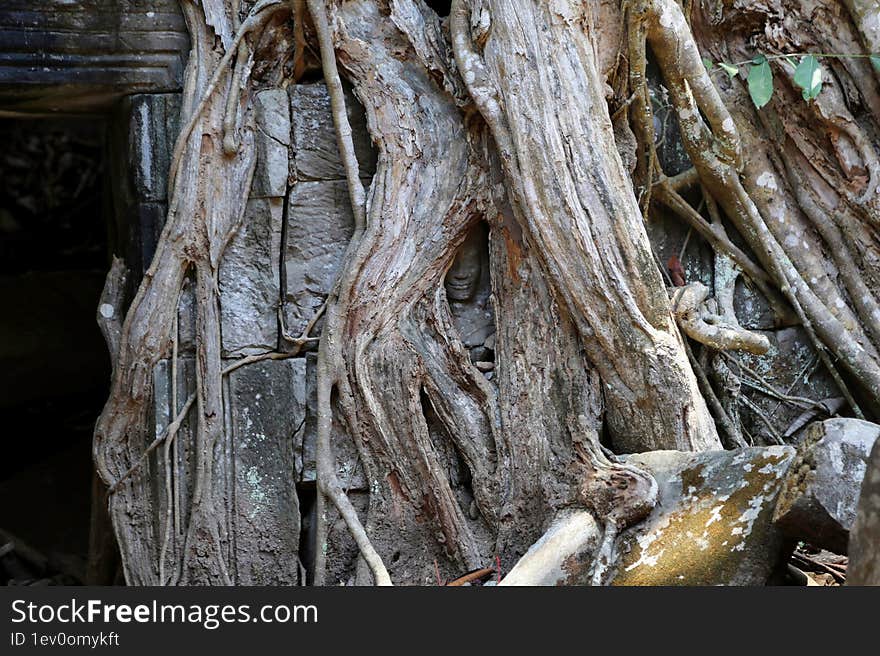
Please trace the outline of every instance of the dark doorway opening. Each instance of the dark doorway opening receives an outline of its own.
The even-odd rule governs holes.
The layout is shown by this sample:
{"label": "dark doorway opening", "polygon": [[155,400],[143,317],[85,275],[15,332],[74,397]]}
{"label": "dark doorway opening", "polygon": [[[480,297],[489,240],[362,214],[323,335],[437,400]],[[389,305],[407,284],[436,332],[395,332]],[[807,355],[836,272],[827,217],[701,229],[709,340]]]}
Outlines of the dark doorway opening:
{"label": "dark doorway opening", "polygon": [[[95,421],[109,392],[110,360],[96,321],[96,310],[108,265],[107,123],[99,117],[66,117],[49,119],[0,119],[0,307],[0,421],[5,435],[3,456],[0,462],[0,550],[13,543],[0,558],[0,584],[24,584],[36,578],[52,583],[83,579],[88,546],[92,475],[91,439]],[[42,565],[31,561],[46,557]]]}

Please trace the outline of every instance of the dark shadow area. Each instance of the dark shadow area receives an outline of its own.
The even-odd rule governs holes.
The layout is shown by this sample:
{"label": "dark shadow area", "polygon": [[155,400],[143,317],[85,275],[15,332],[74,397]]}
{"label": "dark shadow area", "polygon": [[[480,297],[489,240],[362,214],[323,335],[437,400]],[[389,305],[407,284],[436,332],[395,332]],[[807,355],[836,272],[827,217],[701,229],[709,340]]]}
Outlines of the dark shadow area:
{"label": "dark shadow area", "polygon": [[107,266],[107,246],[106,123],[97,117],[65,118],[47,120],[0,119],[0,295],[0,421],[4,427],[4,456],[0,460],[0,569],[0,583],[23,584],[29,581],[69,582],[83,573],[87,554],[92,477],[91,446],[92,428],[109,391],[110,362],[95,316]]}
{"label": "dark shadow area", "polygon": [[449,15],[451,8],[451,0],[427,0],[426,4],[436,12],[439,16],[444,17]]}

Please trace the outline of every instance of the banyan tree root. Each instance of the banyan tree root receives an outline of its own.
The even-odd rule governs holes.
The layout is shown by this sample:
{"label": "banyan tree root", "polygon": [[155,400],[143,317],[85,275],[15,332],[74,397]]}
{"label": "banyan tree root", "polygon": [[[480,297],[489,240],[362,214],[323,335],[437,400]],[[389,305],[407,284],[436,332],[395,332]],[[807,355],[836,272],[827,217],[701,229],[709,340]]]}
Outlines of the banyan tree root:
{"label": "banyan tree root", "polygon": [[[767,153],[766,141],[760,137],[753,126],[764,122],[770,134],[791,129],[798,121],[780,120],[776,126],[766,119],[766,108],[756,115],[753,110],[742,110],[748,101],[738,80],[726,84],[725,100],[703,64],[694,34],[680,7],[674,0],[649,0],[646,37],[662,71],[678,117],[683,143],[700,177],[701,182],[736,227],[794,309],[821,358],[858,416],[860,408],[834,363],[839,362],[857,382],[875,412],[880,398],[880,358],[864,328],[877,320],[864,315],[855,321],[843,293],[827,274],[828,260],[820,257],[821,248],[804,225],[799,204],[780,183],[786,173],[774,174],[770,169],[775,161],[801,162],[785,152]],[[748,21],[765,18],[768,33],[779,41],[790,27],[770,27],[771,15],[762,2],[736,12],[723,11],[724,21],[745,20],[745,31],[712,28],[723,19],[706,7],[694,5],[693,21],[706,41],[701,44],[709,51],[728,40],[742,58],[742,36],[748,33]],[[877,215],[873,204],[859,201],[864,197],[843,193],[835,209],[823,208],[829,217],[842,211],[853,216]],[[821,184],[827,197],[851,187],[845,180],[828,177]],[[797,23],[798,8],[791,6],[786,24],[820,32],[823,21]],[[854,86],[866,97],[876,96],[876,81],[872,75],[869,81],[860,76]],[[856,300],[856,309],[874,307],[869,294]],[[863,144],[851,122],[845,125],[853,144]],[[816,3],[832,14],[839,3],[826,0]],[[827,125],[838,133],[845,127],[833,116]],[[834,93],[818,100],[817,108],[833,101]],[[875,157],[862,149],[868,169]],[[863,219],[853,221],[851,231],[865,225]],[[758,39],[765,37],[764,28],[755,31]],[[848,29],[844,16],[839,29]],[[725,49],[722,59],[733,54]],[[797,35],[791,43],[799,43]]]}
{"label": "banyan tree root", "polygon": [[706,303],[710,295],[710,290],[700,282],[693,282],[683,287],[675,288],[672,292],[673,312],[679,324],[688,337],[717,351],[739,350],[758,355],[762,355],[770,349],[770,343],[766,336],[745,329],[720,314],[712,312],[708,309]]}
{"label": "banyan tree root", "polygon": [[[451,38],[457,62],[472,97],[495,138],[516,220],[536,245],[544,272],[579,331],[589,360],[603,378],[607,407],[607,422],[616,450],[637,451],[662,448],[709,449],[720,445],[714,424],[703,400],[674,322],[631,184],[617,152],[605,94],[604,77],[610,64],[599,56],[611,20],[604,20],[590,3],[565,2],[549,4],[520,0],[454,1],[450,17]],[[638,354],[638,364],[628,361],[628,354]]]}
{"label": "banyan tree root", "polygon": [[[583,6],[565,5],[569,14],[531,2],[473,3],[453,1],[450,26],[456,60],[473,99],[494,135],[508,188],[512,214],[530,242],[535,243],[544,274],[572,320],[590,360],[604,380],[609,421],[619,447],[637,450],[670,446],[669,440],[683,440],[687,450],[719,444],[714,426],[699,394],[687,392],[697,386],[670,314],[650,250],[638,207],[626,192],[625,175],[616,151],[607,106],[601,99],[599,66],[590,34],[592,16]],[[592,582],[601,585],[614,558],[616,534],[644,518],[655,507],[657,488],[651,475],[638,468],[607,459],[599,445],[597,433],[578,415],[581,426],[579,447],[583,476],[578,499],[604,523],[603,543],[594,561]],[[654,363],[649,368],[659,378],[652,382],[632,379],[619,357],[633,347]],[[541,61],[552,56],[553,91],[528,69],[528,60]],[[651,395],[670,391],[668,398],[653,398],[654,404],[637,402],[644,384],[651,384]],[[564,170],[542,164],[547,160],[568,162]],[[635,402],[641,410],[638,418],[629,414]],[[586,145],[609,145],[608,151]],[[518,71],[518,61],[527,65]]]}
{"label": "banyan tree root", "polygon": [[[316,477],[318,490],[317,513],[317,545],[314,579],[316,585],[324,585],[326,550],[326,516],[325,499],[331,500],[352,534],[365,561],[371,569],[375,583],[380,586],[391,585],[391,579],[383,562],[366,533],[354,507],[343,490],[337,476],[330,438],[332,419],[331,395],[342,358],[341,343],[334,337],[339,329],[339,322],[347,311],[348,289],[339,290],[335,285],[326,307],[327,318],[319,345],[317,368],[318,432],[316,443]],[[345,106],[343,90],[336,63],[336,57],[323,0],[308,0],[307,4],[315,26],[320,48],[322,65],[327,83],[340,154],[346,174],[350,199],[355,221],[354,231],[340,276],[340,284],[345,285],[346,272],[354,263],[352,259],[366,227],[365,196]]]}
{"label": "banyan tree root", "polygon": [[[220,0],[205,0],[200,4],[184,3],[182,7],[191,38],[192,48],[186,73],[182,116],[183,128],[173,154],[169,190],[169,214],[153,260],[131,304],[122,327],[110,397],[95,428],[94,452],[97,469],[105,483],[115,489],[108,502],[128,584],[203,583],[231,583],[231,576],[223,542],[228,531],[221,508],[227,501],[217,483],[224,435],[217,272],[224,249],[242,219],[255,165],[251,102],[255,89],[249,82],[250,66],[236,67],[242,72],[234,76],[230,66],[244,39],[260,40],[272,17],[285,9],[279,1],[258,2],[236,30],[232,20],[233,9]],[[176,319],[181,289],[189,276],[193,279],[196,304],[196,339],[195,442],[192,448],[191,494],[187,510],[175,509],[174,535],[168,535],[165,521],[154,521],[178,500],[155,495],[150,477],[133,474],[153,441],[150,433],[154,367],[176,352]],[[228,154],[222,145],[228,126],[237,125],[237,151]],[[174,567],[168,579],[157,564],[166,558]],[[187,472],[166,468],[166,476],[190,476]],[[232,124],[226,118],[230,107],[239,114]],[[239,102],[227,103],[228,94],[239,95]],[[174,489],[188,488],[175,479]]]}
{"label": "banyan tree root", "polygon": [[624,462],[610,460],[598,446],[598,440],[587,440],[580,451],[587,468],[587,474],[580,490],[580,500],[603,524],[603,535],[598,549],[593,559],[590,580],[593,586],[603,585],[606,581],[607,573],[615,561],[615,541],[621,531],[639,523],[653,511],[658,499],[658,485],[653,476],[646,470]]}
{"label": "banyan tree root", "polygon": [[[537,450],[527,454],[506,431],[532,425],[541,409],[527,401],[525,411],[513,411],[516,399],[498,397],[458,342],[441,281],[459,245],[477,219],[488,212],[513,213],[503,204],[490,206],[487,146],[481,120],[466,120],[472,100],[444,44],[438,18],[420,3],[402,0],[391,4],[389,17],[380,4],[364,1],[330,6],[336,53],[366,110],[369,128],[380,153],[368,208],[364,233],[343,267],[336,301],[328,306],[318,366],[325,366],[328,384],[319,393],[321,442],[329,435],[333,401],[355,441],[371,487],[365,526],[391,575],[427,565],[419,555],[394,550],[394,543],[417,543],[440,563],[471,569],[486,563],[503,544],[505,559],[515,559],[530,543],[508,531],[510,517],[522,518],[530,505],[549,515],[565,503],[586,503],[606,520],[606,555],[597,567],[595,580],[602,581],[618,531],[642,518],[654,505],[651,476],[605,457],[598,441],[598,423],[579,415],[586,407],[575,402],[560,419],[579,448],[563,441],[558,468],[570,471],[573,484],[543,478],[561,475],[544,449],[562,436],[529,436]],[[548,317],[526,313],[514,317],[514,326],[499,318],[499,352],[510,353],[505,340],[528,339]],[[450,485],[440,443],[456,451],[472,488],[473,500],[469,509]],[[518,271],[526,255],[513,234],[502,249],[509,261],[493,269],[512,279],[497,288],[515,293],[525,284]],[[572,331],[575,361],[557,364],[556,385],[583,370],[580,341]],[[402,75],[401,51],[425,67],[424,73],[410,63]],[[508,364],[500,360],[501,385],[506,388]],[[506,218],[492,227],[502,231],[516,229]],[[437,80],[444,90],[429,94],[427,80]],[[528,344],[539,355],[553,344]],[[419,90],[418,106],[409,100],[413,85]],[[540,526],[528,527],[527,535],[540,536]],[[426,405],[438,424],[427,425]],[[535,424],[546,431],[555,420]],[[558,353],[544,356],[542,362],[553,362]]]}
{"label": "banyan tree root", "polygon": [[[721,443],[695,377],[641,219],[653,196],[686,217],[771,295],[778,288],[795,310],[834,374],[833,354],[875,403],[880,381],[877,334],[865,317],[876,310],[877,279],[860,275],[876,238],[877,158],[858,130],[877,110],[867,110],[855,120],[838,89],[812,106],[844,160],[854,153],[862,162],[842,185],[829,163],[818,168],[799,135],[781,130],[773,152],[757,145],[740,109],[731,110],[709,76],[681,7],[673,0],[629,0],[624,22],[615,3],[455,0],[447,28],[421,0],[310,0],[357,227],[328,303],[318,357],[318,477],[321,522],[329,498],[345,520],[378,584],[440,567],[453,572],[477,569],[493,558],[516,559],[541,532],[540,524],[568,505],[586,506],[604,528],[589,580],[603,584],[616,557],[617,535],[644,517],[656,503],[656,485],[649,473],[608,456],[598,442],[604,411],[613,445],[618,451],[715,449]],[[303,13],[301,3],[260,2],[238,24],[236,1],[183,3],[193,47],[186,76],[183,131],[174,152],[169,216],[155,257],[122,328],[111,397],[95,432],[98,468],[107,484],[119,483],[109,503],[129,583],[227,583],[234,577],[223,516],[224,408],[216,278],[224,248],[241,220],[253,169],[250,66],[278,11]],[[149,433],[153,367],[169,355],[176,375],[175,314],[184,280],[191,279],[196,296],[197,338],[192,471],[171,471],[166,438],[164,496],[134,469],[155,439]],[[455,329],[442,282],[458,248],[481,219],[491,225],[492,283],[498,306],[497,390],[473,364]],[[757,261],[752,260],[683,200],[657,167],[643,62],[647,42],[662,67],[698,179],[744,237]],[[692,337],[718,348],[764,349],[759,337],[741,330],[717,289],[718,312],[707,310],[708,292],[692,286],[679,292],[679,320]],[[617,149],[606,84],[622,44],[636,56],[628,76],[636,137],[642,140],[636,168],[637,197]],[[364,106],[380,159],[368,197],[361,184],[341,96],[337,61]],[[369,485],[369,507],[359,515],[338,483],[330,440],[334,413],[354,439]],[[816,230],[796,233],[817,254],[816,237],[853,251],[861,270],[833,257],[840,276],[790,245],[783,225],[797,205]],[[850,88],[865,98],[878,97],[877,83],[860,79]],[[190,508],[171,506],[170,491],[191,489]],[[315,582],[324,582],[323,530],[320,526]],[[781,208],[765,190],[774,186],[791,206]],[[819,180],[798,196],[796,180]],[[398,542],[420,545],[421,551],[395,549]],[[537,371],[534,390],[522,381]]]}
{"label": "banyan tree root", "polygon": [[[492,547],[472,533],[485,519],[472,520],[456,498],[424,415],[427,403],[443,426],[445,436],[435,436],[459,451],[474,483],[474,505],[490,518],[494,513],[490,458],[492,431],[488,420],[493,393],[456,338],[443,293],[442,277],[484,205],[485,175],[481,132],[467,130],[457,104],[464,96],[434,87],[438,78],[447,89],[462,89],[447,53],[439,46],[440,28],[436,14],[414,2],[394,2],[389,17],[378,3],[364,1],[323,5],[332,18],[327,23],[337,55],[366,111],[369,129],[378,148],[378,163],[362,233],[347,251],[333,300],[327,307],[318,358],[318,402],[319,488],[327,494],[336,468],[329,445],[334,409],[343,420],[355,443],[370,484],[369,506],[364,523],[377,559],[371,565],[374,582],[389,581],[397,573],[425,570],[432,559],[449,571],[477,568],[487,561]],[[424,545],[425,554],[399,551],[400,542]],[[314,581],[324,582],[324,560],[317,558]],[[360,539],[361,554],[369,553]]]}

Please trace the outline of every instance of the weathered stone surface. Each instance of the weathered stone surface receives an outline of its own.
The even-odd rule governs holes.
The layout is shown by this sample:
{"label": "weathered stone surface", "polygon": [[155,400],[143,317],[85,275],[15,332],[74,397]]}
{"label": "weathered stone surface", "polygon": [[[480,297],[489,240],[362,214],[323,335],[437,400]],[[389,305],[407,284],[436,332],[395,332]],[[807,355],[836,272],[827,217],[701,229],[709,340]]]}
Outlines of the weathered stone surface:
{"label": "weathered stone surface", "polygon": [[880,585],[880,440],[877,439],[871,452],[861,490],[857,508],[857,514],[850,535],[849,548],[848,585]]}
{"label": "weathered stone surface", "polygon": [[167,180],[171,157],[178,128],[181,99],[178,93],[161,94],[140,94],[128,96],[121,101],[117,116],[122,119],[120,127],[126,129],[129,158],[129,172],[132,194],[140,201],[163,202],[167,200]]}
{"label": "weathered stone surface", "polygon": [[[763,357],[742,352],[739,356],[742,363],[779,391],[794,396],[805,397],[819,401],[840,397],[840,393],[824,367],[815,366],[818,360],[811,342],[802,328],[794,327],[771,331],[757,331],[767,337],[771,345],[770,349]],[[744,382],[741,394],[759,408],[772,424],[779,435],[784,435],[789,427],[804,413],[804,408],[798,405],[782,402]],[[748,406],[743,406],[740,413],[744,428],[754,437],[772,443],[772,438],[765,422]],[[741,375],[759,384],[763,381],[754,381],[754,377],[745,370]]]}
{"label": "weathered stone surface", "polygon": [[286,197],[289,172],[289,150],[291,134],[290,119],[290,107],[287,92],[281,89],[268,89],[257,94],[255,105],[257,161],[250,198],[282,198]]}
{"label": "weathered stone surface", "polygon": [[835,418],[812,424],[798,450],[798,456],[785,483],[774,513],[774,522],[793,539],[808,541],[817,546],[839,553],[846,553],[849,533],[856,518],[856,508],[870,452],[880,433],[880,426],[869,422],[846,418]]}
{"label": "weathered stone surface", "polygon": [[279,260],[283,215],[283,203],[281,199],[250,199],[247,204],[243,222],[227,248],[220,266],[219,281],[221,297],[222,344],[224,356],[231,357],[274,351],[278,345],[278,325],[277,310],[280,299],[280,264]]}
{"label": "weathered stone surface", "polygon": [[[346,176],[340,159],[327,89],[324,83],[304,85],[295,85],[289,88],[292,122],[292,142],[293,172],[297,180],[344,180]],[[354,145],[360,168],[360,174],[365,177],[374,175],[376,159],[366,127],[364,110],[346,85],[345,99],[348,118],[352,128]]]}
{"label": "weathered stone surface", "polygon": [[620,559],[613,585],[764,585],[782,555],[783,538],[773,525],[771,519],[777,496],[795,453],[793,448],[775,446],[734,451],[695,453],[673,452],[652,452],[630,456],[630,461],[645,466],[654,474],[659,486],[659,503],[647,520],[622,536],[618,545]]}
{"label": "weathered stone surface", "polygon": [[[695,453],[672,451],[658,451],[628,456],[629,461],[649,469],[658,481],[659,502],[646,520],[626,531],[617,539],[615,564],[610,574],[611,585],[764,585],[783,555],[784,539],[771,520],[778,493],[795,454],[792,447],[749,447],[738,451],[714,451]],[[591,579],[593,557],[602,537],[602,529],[586,511],[567,514],[556,522],[501,582],[505,585],[586,585]]]}
{"label": "weathered stone surface", "polygon": [[133,293],[152,260],[167,214],[167,182],[171,156],[178,128],[180,107],[180,93],[163,94],[138,94],[123,98],[114,112],[109,141],[110,169],[114,172],[113,197],[113,214],[117,252],[123,256],[130,271],[130,293]]}
{"label": "weathered stone surface", "polygon": [[[303,424],[305,412],[305,360],[295,359],[252,363],[231,372],[227,379],[225,418],[226,427],[214,466],[218,473],[218,480],[225,481],[228,512],[224,514],[227,538],[235,556],[229,561],[235,568],[230,574],[234,583],[244,585],[296,585],[299,581],[298,561],[300,517],[295,475],[294,448],[297,432]],[[177,366],[177,408],[172,410],[172,368],[169,360],[161,360],[154,369],[154,411],[155,435],[159,437],[173,420],[195,388],[195,370],[193,357],[180,357]],[[185,513],[191,502],[197,455],[193,452],[195,438],[192,412],[180,427],[169,455],[173,482],[171,487],[175,505]],[[146,495],[155,500],[157,517],[166,517],[168,505],[164,448],[158,448],[149,459],[147,475],[134,477],[135,484],[144,486]],[[171,554],[183,547],[185,525],[169,533]],[[163,535],[166,527],[162,525],[152,528]]]}
{"label": "weathered stone surface", "polygon": [[346,183],[342,181],[330,182],[299,182],[293,185],[289,195],[284,265],[285,290],[284,305],[285,326],[288,333],[294,336],[300,335],[331,289],[347,245],[353,232],[353,219]]}
{"label": "weathered stone surface", "polygon": [[751,288],[741,276],[736,283],[734,297],[734,311],[741,325],[748,330],[774,330],[776,326],[776,317],[771,307],[762,294]]}
{"label": "weathered stone surface", "polygon": [[134,93],[175,91],[180,89],[189,38],[177,0],[154,0],[148,3],[137,0],[85,0],[74,2],[67,0],[5,0],[0,5],[0,108],[22,111],[92,111],[106,108],[120,96]]}
{"label": "weathered stone surface", "polygon": [[[297,481],[306,483],[315,482],[315,465],[317,426],[317,397],[316,354],[308,353],[305,359],[305,388],[306,408],[303,427],[297,434],[296,453],[296,465]],[[360,463],[356,448],[344,427],[340,424],[336,413],[334,414],[331,439],[339,480],[345,490],[367,490],[367,483],[364,471]]]}
{"label": "weathered stone surface", "polygon": [[782,537],[771,522],[774,505],[783,481],[794,456],[794,449],[787,447],[768,447],[694,454],[679,452],[653,452],[631,456],[631,461],[646,467],[654,474],[659,486],[659,503],[647,521],[623,535],[618,546],[620,556],[618,569],[613,585],[763,585],[781,557]]}
{"label": "weathered stone surface", "polygon": [[[353,219],[345,173],[340,160],[328,94],[325,84],[294,85],[289,90],[291,109],[291,186],[289,191],[285,249],[282,267],[285,327],[289,335],[299,336],[332,287],[345,249],[353,232]],[[375,169],[375,156],[365,125],[364,110],[351,93],[346,91],[346,105],[364,185],[368,186]]]}
{"label": "weathered stone surface", "polygon": [[240,367],[229,375],[230,421],[231,438],[229,442],[234,473],[233,487],[234,511],[236,584],[247,585],[295,585],[299,582],[298,563],[300,524],[299,504],[295,486],[294,437],[305,416],[305,361],[300,358],[280,361],[264,361]]}
{"label": "weathered stone surface", "polygon": [[647,70],[647,82],[653,110],[654,128],[657,141],[657,156],[664,172],[670,176],[677,175],[693,166],[681,140],[679,123],[661,74],[655,62],[650,57]]}

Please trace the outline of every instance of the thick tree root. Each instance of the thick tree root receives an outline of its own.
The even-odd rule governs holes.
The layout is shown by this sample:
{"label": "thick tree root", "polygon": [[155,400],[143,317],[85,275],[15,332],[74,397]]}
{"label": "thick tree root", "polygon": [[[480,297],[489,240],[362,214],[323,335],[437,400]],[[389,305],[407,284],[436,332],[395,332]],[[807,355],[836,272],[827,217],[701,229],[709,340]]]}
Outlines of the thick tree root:
{"label": "thick tree root", "polygon": [[690,338],[717,351],[739,350],[759,355],[766,353],[771,346],[766,336],[742,329],[739,325],[732,323],[725,317],[708,311],[704,304],[709,298],[710,290],[701,283],[695,282],[683,287],[675,288],[672,293],[673,312],[680,326]]}

